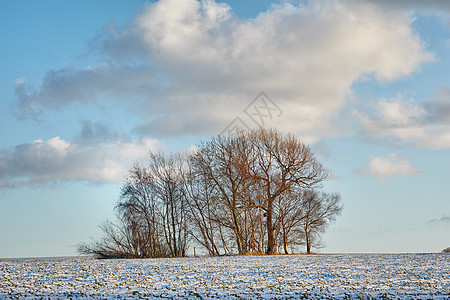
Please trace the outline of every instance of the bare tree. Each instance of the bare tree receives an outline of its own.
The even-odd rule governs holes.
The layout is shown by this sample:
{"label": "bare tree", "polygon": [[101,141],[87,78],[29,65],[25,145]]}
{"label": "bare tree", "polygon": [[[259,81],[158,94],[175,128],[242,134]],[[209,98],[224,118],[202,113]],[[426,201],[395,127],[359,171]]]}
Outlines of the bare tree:
{"label": "bare tree", "polygon": [[197,242],[207,250],[210,256],[216,256],[230,253],[223,235],[224,229],[217,216],[219,216],[217,190],[215,184],[208,179],[209,177],[205,169],[203,169],[202,164],[198,165],[198,160],[193,156],[189,156],[184,173],[184,180],[188,211],[188,218],[190,222],[189,232],[196,242]]}
{"label": "bare tree", "polygon": [[283,135],[275,130],[270,130],[260,129],[244,134],[245,138],[251,141],[253,148],[253,156],[248,165],[248,173],[250,177],[258,181],[261,189],[263,199],[259,207],[265,211],[266,215],[267,243],[266,254],[272,254],[276,252],[276,233],[278,217],[275,205],[278,198],[294,189],[315,187],[328,178],[328,172],[315,158],[309,147],[304,144],[297,138],[291,135]]}
{"label": "bare tree", "polygon": [[243,166],[247,161],[247,156],[248,149],[247,144],[242,137],[232,137],[218,136],[207,141],[199,145],[199,150],[192,157],[196,167],[204,170],[203,174],[214,188],[219,201],[216,201],[216,208],[215,220],[221,224],[221,228],[224,227],[230,229],[234,234],[236,247],[239,253],[247,253],[249,249],[248,236],[248,214],[245,196],[249,181],[247,175],[243,170]]}
{"label": "bare tree", "polygon": [[159,257],[167,255],[167,249],[163,244],[161,237],[162,230],[161,223],[159,219],[160,209],[155,190],[155,177],[150,173],[149,169],[139,164],[135,164],[130,170],[121,191],[120,199],[116,207],[119,214],[125,218],[132,220],[134,219],[139,221],[135,232],[135,236],[139,236],[141,253],[141,257]]}
{"label": "bare tree", "polygon": [[121,191],[120,198],[116,207],[118,223],[107,222],[101,226],[106,237],[91,244],[80,244],[79,253],[91,254],[101,257],[179,257],[187,255],[189,240],[202,246],[209,255],[260,253],[275,254],[281,247],[287,255],[291,248],[305,241],[308,253],[316,245],[320,235],[342,209],[339,195],[320,193],[314,190],[328,177],[328,172],[315,158],[309,147],[292,135],[284,135],[275,130],[258,129],[246,132],[242,131],[234,136],[217,136],[200,143],[195,151],[187,155],[161,153],[150,153],[148,165],[135,164],[130,170]]}
{"label": "bare tree", "polygon": [[166,243],[172,257],[180,257],[186,255],[186,250],[188,234],[187,225],[186,202],[183,180],[181,172],[181,157],[178,155],[170,155],[161,152],[157,153],[150,153],[150,162],[148,170],[153,179],[152,185],[155,196],[159,203],[159,210]]}
{"label": "bare tree", "polygon": [[98,257],[106,258],[111,257],[163,257],[168,256],[168,249],[161,237],[163,232],[160,219],[160,208],[156,198],[155,187],[155,179],[148,169],[137,163],[132,166],[121,189],[120,197],[115,209],[116,209],[117,223],[113,223],[108,221],[100,226],[104,234],[103,238],[90,244],[81,244],[78,249],[81,254],[92,254]]}
{"label": "bare tree", "polygon": [[277,205],[279,213],[278,215],[280,227],[281,233],[280,231],[281,236],[280,243],[282,246],[285,254],[289,254],[288,246],[295,246],[299,243],[298,238],[295,237],[295,232],[299,227],[304,218],[303,207],[303,202],[301,197],[298,197],[298,191],[291,191],[279,197]]}
{"label": "bare tree", "polygon": [[105,235],[98,241],[93,240],[91,244],[83,243],[79,244],[77,249],[78,253],[85,255],[92,255],[99,258],[136,258],[140,257],[138,249],[132,238],[132,234],[129,230],[130,228],[118,217],[118,223],[113,223],[109,221],[104,222],[100,227]]}
{"label": "bare tree", "polygon": [[302,201],[303,215],[301,223],[302,232],[306,246],[306,252],[311,254],[311,248],[319,245],[319,238],[329,224],[335,221],[336,216],[341,213],[343,208],[340,195],[335,193],[331,194],[315,191],[317,190],[305,190],[301,195]]}
{"label": "bare tree", "polygon": [[[206,171],[209,179],[216,186],[220,200],[217,204],[223,213],[217,220],[232,230],[235,236],[238,253],[257,252],[261,250],[266,243],[266,254],[275,254],[278,236],[283,236],[285,253],[287,251],[288,237],[292,229],[299,221],[292,215],[299,215],[298,204],[298,198],[286,196],[303,188],[311,188],[317,186],[328,177],[328,172],[315,158],[309,148],[292,135],[284,135],[274,130],[260,129],[248,132],[240,131],[236,136],[228,137],[219,136],[201,144],[195,157],[197,164]],[[263,231],[266,235],[267,239],[260,235]],[[265,223],[265,227],[262,231],[261,223]]]}
{"label": "bare tree", "polygon": [[182,181],[179,168],[179,159],[174,156],[167,156],[162,153],[149,153],[150,163],[148,168],[136,163],[130,170],[121,191],[120,198],[116,206],[117,224],[106,222],[101,228],[105,236],[99,241],[95,241],[91,244],[80,244],[78,251],[83,254],[91,254],[101,257],[177,257],[186,255],[188,231],[187,229],[185,200]]}

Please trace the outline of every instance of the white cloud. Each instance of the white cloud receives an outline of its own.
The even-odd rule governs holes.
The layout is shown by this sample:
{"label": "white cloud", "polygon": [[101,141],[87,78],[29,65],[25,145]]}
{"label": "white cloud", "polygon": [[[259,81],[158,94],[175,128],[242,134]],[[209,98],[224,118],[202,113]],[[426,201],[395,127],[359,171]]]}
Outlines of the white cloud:
{"label": "white cloud", "polygon": [[[422,63],[433,59],[411,27],[412,17],[410,13],[397,10],[387,10],[375,2],[357,1],[333,1],[317,0],[297,5],[286,2],[279,5],[253,19],[240,19],[232,13],[228,5],[212,1],[178,0],[162,0],[148,4],[133,22],[122,28],[108,27],[103,36],[97,36],[96,48],[111,61],[116,63],[84,70],[51,70],[38,88],[32,90],[22,82],[18,82],[16,91],[22,113],[33,113],[45,109],[56,109],[73,102],[98,100],[104,92],[140,100],[142,105],[138,111],[148,122],[137,126],[138,133],[147,134],[217,134],[238,115],[259,92],[264,91],[273,98],[284,112],[276,124],[279,129],[298,133],[313,140],[318,137],[337,136],[352,130],[349,121],[341,119],[341,113],[346,107],[352,84],[366,75],[384,81],[394,80],[415,71]],[[135,59],[143,63],[143,68],[135,68]]]}
{"label": "white cloud", "polygon": [[0,189],[5,189],[23,186],[55,184],[62,181],[77,181],[97,183],[109,183],[120,184],[132,163],[145,157],[151,149],[155,150],[159,145],[155,140],[132,141],[128,142],[113,141],[97,144],[73,144],[58,137],[55,137],[45,141],[39,139],[29,143],[19,145],[11,149],[3,149],[0,153]]}
{"label": "white cloud", "polygon": [[388,100],[382,99],[363,112],[355,111],[355,115],[362,125],[362,134],[370,139],[397,144],[406,144],[418,147],[437,149],[450,148],[450,103],[449,101],[450,89],[441,87],[439,99],[422,104],[413,100],[404,100],[400,97],[392,100]]}
{"label": "white cloud", "polygon": [[355,171],[360,174],[372,176],[380,178],[382,180],[387,177],[408,176],[421,174],[421,171],[413,167],[408,159],[404,157],[400,157],[397,153],[392,153],[385,156],[376,156],[372,158],[368,166]]}
{"label": "white cloud", "polygon": [[418,105],[409,101],[405,101],[401,100],[395,100],[391,102],[385,101],[380,101],[378,104],[378,111],[383,119],[389,124],[393,126],[402,126],[411,124],[417,122],[422,117],[424,113],[424,109]]}

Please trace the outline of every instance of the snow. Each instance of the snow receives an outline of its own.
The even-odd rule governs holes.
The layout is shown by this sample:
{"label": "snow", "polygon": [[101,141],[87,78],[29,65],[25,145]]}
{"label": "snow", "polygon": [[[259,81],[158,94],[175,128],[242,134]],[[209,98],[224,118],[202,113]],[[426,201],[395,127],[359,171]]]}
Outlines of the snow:
{"label": "snow", "polygon": [[0,299],[25,298],[32,299],[36,298],[57,299],[65,298],[80,299],[154,298],[173,299],[206,299],[217,298],[240,299],[302,298],[317,299],[342,299],[349,298],[370,299],[397,298],[420,299],[450,299],[450,254],[338,254],[330,255],[244,256],[201,258],[114,260],[99,260],[82,257],[74,258],[34,259],[0,259]]}

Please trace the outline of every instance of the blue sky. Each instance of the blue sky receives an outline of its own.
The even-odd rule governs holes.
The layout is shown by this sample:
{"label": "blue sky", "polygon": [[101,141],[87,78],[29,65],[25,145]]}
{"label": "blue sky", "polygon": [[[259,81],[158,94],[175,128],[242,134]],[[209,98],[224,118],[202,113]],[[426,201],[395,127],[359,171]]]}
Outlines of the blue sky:
{"label": "blue sky", "polygon": [[252,105],[261,101],[257,96],[263,91],[280,110],[263,125],[295,134],[310,145],[324,165],[333,171],[333,179],[324,184],[324,190],[342,193],[344,212],[325,234],[323,252],[437,252],[450,245],[450,198],[448,194],[450,154],[450,3],[446,1],[379,1],[353,0],[331,1],[197,1],[193,0],[125,1],[6,1],[0,3],[0,34],[2,38],[0,80],[0,257],[59,256],[76,254],[74,244],[101,236],[98,224],[112,218],[123,176],[134,161],[144,161],[148,150],[175,151],[188,148],[200,140],[220,133],[237,117],[249,127],[259,126],[250,118]]}

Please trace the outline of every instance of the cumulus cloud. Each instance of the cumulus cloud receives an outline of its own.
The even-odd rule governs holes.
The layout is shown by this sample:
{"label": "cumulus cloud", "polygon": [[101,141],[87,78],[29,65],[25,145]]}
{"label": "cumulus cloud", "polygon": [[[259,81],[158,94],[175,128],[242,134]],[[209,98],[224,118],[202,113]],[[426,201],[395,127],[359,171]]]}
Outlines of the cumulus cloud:
{"label": "cumulus cloud", "polygon": [[[351,130],[351,124],[342,118],[342,110],[346,108],[352,84],[365,76],[384,81],[394,80],[415,71],[421,64],[433,58],[411,27],[413,18],[410,13],[399,10],[388,10],[377,2],[361,1],[332,1],[318,0],[297,4],[287,2],[277,5],[253,19],[241,19],[234,15],[228,5],[210,0],[196,1],[159,0],[148,4],[132,23],[120,28],[110,24],[96,39],[95,47],[110,63],[81,70],[67,69],[49,71],[39,86],[33,89],[25,80],[19,80],[15,87],[21,115],[29,115],[47,109],[60,109],[71,103],[97,101],[116,97],[137,99],[140,106],[139,113],[148,121],[136,125],[136,131],[144,135],[208,134],[220,132],[235,116],[241,116],[244,109],[259,92],[266,91],[284,112],[275,125],[279,128],[313,138],[340,135]],[[109,93],[113,97],[100,97]]]}
{"label": "cumulus cloud", "polygon": [[372,158],[368,166],[362,168],[355,171],[359,174],[372,176],[380,178],[382,180],[387,177],[408,176],[421,174],[421,171],[413,167],[408,159],[404,157],[402,157],[395,153],[390,154],[385,156],[376,156]]}
{"label": "cumulus cloud", "polygon": [[121,142],[117,140],[113,141],[93,144],[71,143],[58,137],[54,137],[45,141],[39,139],[29,143],[18,145],[11,149],[4,149],[0,151],[0,189],[6,189],[27,186],[51,185],[64,181],[76,181],[96,183],[121,183],[126,172],[134,161],[144,158],[150,149],[154,150],[160,145],[154,140],[148,139],[140,141],[131,141]]}
{"label": "cumulus cloud", "polygon": [[439,98],[423,104],[413,99],[405,100],[400,97],[390,100],[382,99],[371,106],[364,112],[356,111],[354,113],[359,120],[362,126],[362,134],[370,139],[397,145],[403,143],[414,146],[435,149],[450,148],[450,89],[444,87],[439,90]]}

